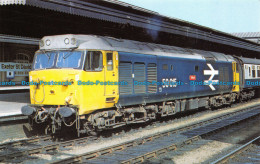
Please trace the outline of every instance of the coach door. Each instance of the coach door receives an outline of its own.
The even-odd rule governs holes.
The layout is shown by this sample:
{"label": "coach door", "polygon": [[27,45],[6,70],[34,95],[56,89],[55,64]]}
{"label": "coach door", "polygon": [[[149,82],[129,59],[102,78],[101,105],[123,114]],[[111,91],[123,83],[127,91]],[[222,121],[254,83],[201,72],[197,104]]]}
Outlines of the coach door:
{"label": "coach door", "polygon": [[105,76],[105,83],[106,81],[107,85],[105,85],[105,91],[106,101],[109,102],[115,101],[115,100],[118,95],[118,85],[114,83],[117,82],[118,82],[118,53],[116,52],[109,51],[105,51],[104,59],[105,63],[104,65],[105,71],[104,70]]}
{"label": "coach door", "polygon": [[233,85],[233,87],[232,91],[235,92],[239,92],[239,73],[237,65],[237,62],[232,62],[233,77],[233,82],[236,82],[237,85]]}

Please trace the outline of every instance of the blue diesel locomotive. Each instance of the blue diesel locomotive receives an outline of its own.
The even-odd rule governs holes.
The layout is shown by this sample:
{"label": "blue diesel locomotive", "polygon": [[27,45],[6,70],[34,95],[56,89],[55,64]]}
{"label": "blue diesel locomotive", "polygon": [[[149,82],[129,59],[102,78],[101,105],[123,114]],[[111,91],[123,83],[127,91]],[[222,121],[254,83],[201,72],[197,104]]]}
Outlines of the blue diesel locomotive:
{"label": "blue diesel locomotive", "polygon": [[64,127],[70,126],[77,130],[78,134],[114,128],[134,123],[141,123],[161,117],[173,115],[179,112],[204,108],[219,107],[223,105],[229,105],[237,101],[250,99],[255,96],[255,91],[260,85],[260,59],[243,58],[220,53],[142,42],[90,35],[70,35],[46,36],[40,42],[40,48],[36,53],[33,65],[33,69],[30,73],[30,85],[31,104],[22,107],[22,113],[29,116],[31,124],[38,123],[46,125],[46,132],[54,133]]}

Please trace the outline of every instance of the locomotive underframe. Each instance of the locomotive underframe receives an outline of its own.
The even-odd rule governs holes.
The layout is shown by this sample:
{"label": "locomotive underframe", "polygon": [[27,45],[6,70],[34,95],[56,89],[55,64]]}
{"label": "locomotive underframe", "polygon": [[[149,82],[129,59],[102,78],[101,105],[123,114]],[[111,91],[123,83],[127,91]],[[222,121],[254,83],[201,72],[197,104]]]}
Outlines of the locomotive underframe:
{"label": "locomotive underframe", "polygon": [[[32,105],[30,106],[36,110],[29,117],[29,122],[33,127],[35,123],[45,125],[45,132],[54,134],[61,131],[62,127],[70,127],[77,130],[78,135],[85,133],[92,134],[103,130],[112,129],[124,126],[129,124],[142,123],[169,116],[173,115],[177,113],[192,110],[196,110],[200,108],[207,108],[207,109],[220,107],[223,106],[228,106],[238,101],[245,101],[250,99],[255,96],[255,91],[254,87],[249,89],[245,90],[238,93],[236,92],[219,95],[203,97],[188,99],[174,100],[165,102],[160,102],[151,104],[131,106],[110,108],[108,109],[99,110],[90,114],[84,115],[79,115],[78,110],[78,106],[69,105],[67,106],[52,106]],[[66,117],[58,111],[62,108],[66,108],[76,111],[69,113]]]}

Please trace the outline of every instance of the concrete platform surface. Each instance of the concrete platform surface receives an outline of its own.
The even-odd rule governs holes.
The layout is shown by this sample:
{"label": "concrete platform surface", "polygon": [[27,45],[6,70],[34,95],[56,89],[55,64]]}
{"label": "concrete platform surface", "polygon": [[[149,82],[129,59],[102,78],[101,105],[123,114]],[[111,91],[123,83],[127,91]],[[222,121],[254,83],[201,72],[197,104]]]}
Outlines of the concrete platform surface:
{"label": "concrete platform surface", "polygon": [[25,92],[23,93],[16,93],[0,94],[0,117],[3,116],[7,116],[12,115],[21,114],[21,107],[29,103],[30,103],[30,97],[29,92]]}

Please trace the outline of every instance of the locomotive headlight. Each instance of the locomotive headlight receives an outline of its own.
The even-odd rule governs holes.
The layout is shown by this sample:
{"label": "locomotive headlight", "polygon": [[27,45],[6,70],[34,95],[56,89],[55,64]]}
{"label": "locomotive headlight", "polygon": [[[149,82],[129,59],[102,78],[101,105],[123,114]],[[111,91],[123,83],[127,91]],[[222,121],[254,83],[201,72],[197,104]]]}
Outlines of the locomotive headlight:
{"label": "locomotive headlight", "polygon": [[45,41],[41,40],[39,42],[40,47],[43,47],[44,46],[44,42]]}
{"label": "locomotive headlight", "polygon": [[69,38],[65,38],[67,39],[64,39],[64,42],[66,45],[69,44]]}
{"label": "locomotive headlight", "polygon": [[74,38],[71,39],[71,44],[74,45],[76,44],[76,39]]}
{"label": "locomotive headlight", "polygon": [[46,41],[46,45],[49,46],[50,46],[51,42],[49,39],[47,40]]}

